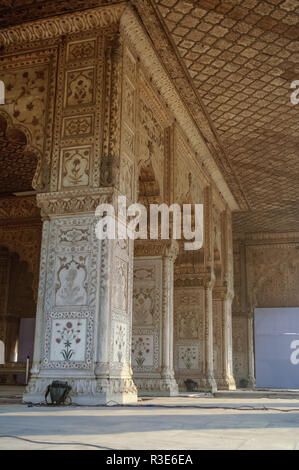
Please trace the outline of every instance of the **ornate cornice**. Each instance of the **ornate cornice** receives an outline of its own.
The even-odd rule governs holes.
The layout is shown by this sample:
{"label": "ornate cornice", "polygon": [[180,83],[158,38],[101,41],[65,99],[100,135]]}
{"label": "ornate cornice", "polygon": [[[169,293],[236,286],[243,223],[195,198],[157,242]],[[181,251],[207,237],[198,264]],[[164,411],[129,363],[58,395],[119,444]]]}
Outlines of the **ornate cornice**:
{"label": "ornate cornice", "polygon": [[245,245],[280,245],[284,246],[289,244],[293,245],[295,244],[299,244],[299,232],[272,233],[264,233],[256,233],[242,234],[236,233],[233,238],[235,243],[241,243]]}
{"label": "ornate cornice", "polygon": [[96,8],[96,7],[109,5],[115,3],[119,3],[119,0],[41,0],[18,1],[13,0],[0,0],[0,7],[1,11],[0,26],[2,28],[23,23],[26,21],[33,21],[73,12],[90,8]]}
{"label": "ornate cornice", "polygon": [[53,17],[25,23],[16,26],[10,27],[0,30],[0,46],[8,47],[14,44],[22,43],[23,44],[35,41],[39,41],[56,38],[66,35],[101,28],[105,28],[118,23],[126,5],[126,1],[111,5],[89,9]]}

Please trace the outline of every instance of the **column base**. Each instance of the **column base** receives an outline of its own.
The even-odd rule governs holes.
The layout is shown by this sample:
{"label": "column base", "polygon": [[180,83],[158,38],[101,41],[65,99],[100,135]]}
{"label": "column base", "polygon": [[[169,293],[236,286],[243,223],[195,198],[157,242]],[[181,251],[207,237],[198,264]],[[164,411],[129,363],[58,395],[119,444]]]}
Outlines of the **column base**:
{"label": "column base", "polygon": [[214,377],[208,377],[200,380],[200,391],[215,393],[217,390],[217,386],[216,381]]}
{"label": "column base", "polygon": [[248,381],[248,388],[253,389],[255,388],[256,384],[256,382],[255,377],[251,376],[249,376]]}
{"label": "column base", "polygon": [[164,396],[177,396],[179,392],[178,389],[178,384],[174,378],[138,378],[134,377],[134,381],[137,387],[139,396],[155,396],[159,397]]}
{"label": "column base", "polygon": [[236,390],[236,384],[234,378],[231,376],[228,376],[224,377],[220,377],[215,379],[216,381],[218,391],[219,390],[227,390],[231,391]]}
{"label": "column base", "polygon": [[54,380],[62,380],[67,381],[72,388],[70,395],[73,404],[92,406],[112,404],[121,404],[138,403],[137,390],[132,378],[129,377],[98,379],[90,377],[75,378],[63,377],[65,378],[51,376],[47,377],[43,377],[31,378],[23,396],[23,401],[27,403],[32,403],[37,404],[45,401],[45,395],[47,387]]}

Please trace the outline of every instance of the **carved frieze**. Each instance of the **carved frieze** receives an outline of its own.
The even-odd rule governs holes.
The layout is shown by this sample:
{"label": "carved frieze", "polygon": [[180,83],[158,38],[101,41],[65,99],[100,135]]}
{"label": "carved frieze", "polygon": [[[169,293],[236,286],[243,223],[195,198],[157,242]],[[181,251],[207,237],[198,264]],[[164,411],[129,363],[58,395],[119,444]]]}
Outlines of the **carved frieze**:
{"label": "carved frieze", "polygon": [[1,30],[0,37],[0,44],[7,46],[20,43],[22,44],[34,41],[38,41],[55,38],[69,34],[108,27],[118,22],[121,15],[125,7],[124,3],[118,4],[75,12],[70,15],[67,14],[45,19],[39,20],[38,24],[34,22],[27,22],[21,25]]}

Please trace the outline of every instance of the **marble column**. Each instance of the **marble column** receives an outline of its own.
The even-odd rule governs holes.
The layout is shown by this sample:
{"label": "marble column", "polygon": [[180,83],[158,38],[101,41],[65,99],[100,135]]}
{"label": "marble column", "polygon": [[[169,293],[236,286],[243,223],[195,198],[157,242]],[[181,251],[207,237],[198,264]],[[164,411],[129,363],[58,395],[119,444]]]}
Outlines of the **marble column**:
{"label": "marble column", "polygon": [[214,375],[213,352],[213,288],[215,280],[213,275],[210,277],[206,277],[204,280],[204,300],[205,307],[204,326],[205,336],[204,334],[205,342],[205,353],[204,376],[202,382],[204,391],[205,390],[213,392],[217,391],[217,387]]}
{"label": "marble column", "polygon": [[78,194],[71,202],[60,195],[55,200],[51,194],[40,195],[38,199],[45,220],[43,233],[34,358],[30,381],[24,396],[26,402],[43,402],[46,388],[54,380],[68,381],[72,388],[71,396],[73,403],[84,405],[105,404],[112,400],[118,403],[129,403],[137,401],[137,391],[132,379],[130,361],[132,297],[133,249],[132,243],[127,240],[99,240],[96,236],[95,230],[97,222],[94,212],[99,203],[112,201],[113,190],[103,191],[101,196],[99,190],[95,193],[84,196],[84,212],[73,213],[78,206]]}
{"label": "marble column", "polygon": [[248,385],[251,389],[255,387],[255,367],[254,346],[254,329],[253,324],[254,326],[253,314],[249,314],[247,319],[248,329],[247,327],[248,337]]}
{"label": "marble column", "polygon": [[213,313],[214,319],[214,349],[215,359],[214,361],[215,377],[218,389],[232,390],[236,389],[235,381],[233,376],[232,353],[232,314],[231,309],[233,294],[225,288],[214,289],[213,296],[214,309]]}
{"label": "marble column", "polygon": [[134,381],[137,386],[139,395],[173,396],[178,394],[178,387],[174,377],[173,362],[173,274],[174,264],[178,251],[177,242],[161,241],[156,242],[152,241],[137,241],[135,247],[134,278],[134,289],[132,359]]}

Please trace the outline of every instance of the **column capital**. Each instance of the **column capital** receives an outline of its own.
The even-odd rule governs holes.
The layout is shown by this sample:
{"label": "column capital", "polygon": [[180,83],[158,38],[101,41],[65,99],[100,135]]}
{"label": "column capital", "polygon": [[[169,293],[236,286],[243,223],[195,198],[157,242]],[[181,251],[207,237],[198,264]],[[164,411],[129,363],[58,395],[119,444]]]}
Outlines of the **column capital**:
{"label": "column capital", "polygon": [[224,285],[218,287],[218,286],[213,289],[213,298],[220,300],[227,300],[232,302],[234,298],[234,290],[229,287],[230,286]]}
{"label": "column capital", "polygon": [[43,218],[49,218],[60,215],[75,215],[85,213],[94,213],[98,205],[105,203],[114,205],[117,194],[114,188],[85,189],[83,190],[74,190],[37,194],[37,205],[41,210],[41,214]]}
{"label": "column capital", "polygon": [[216,281],[215,275],[213,271],[209,271],[205,273],[203,277],[203,285],[205,289],[210,289],[212,290],[215,284],[215,279]]}

